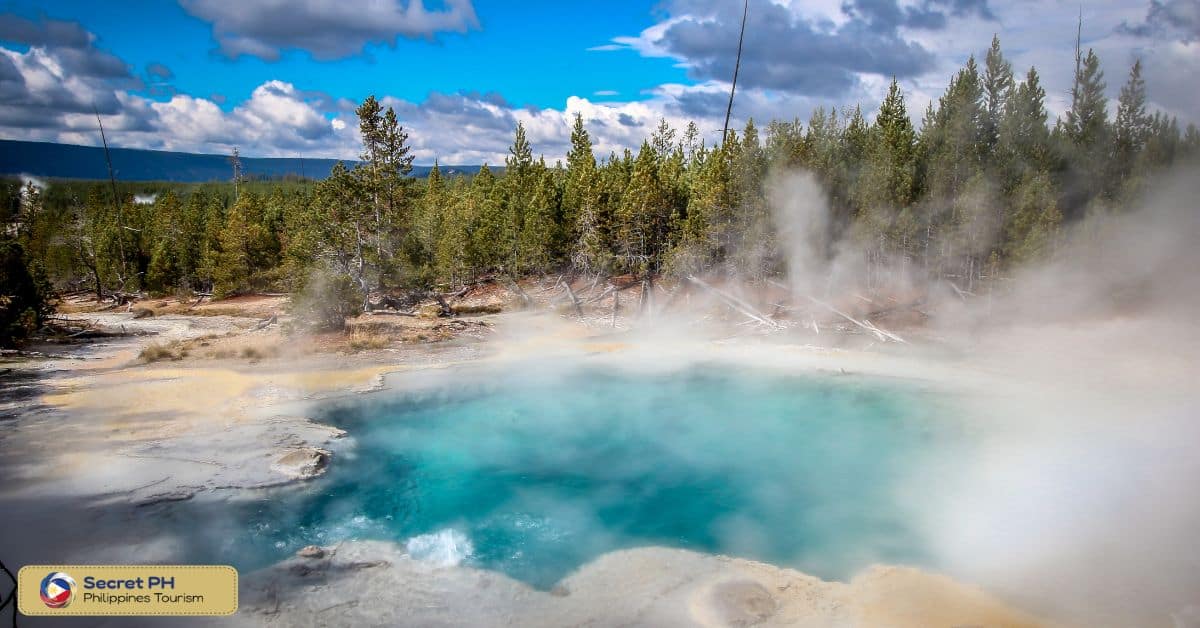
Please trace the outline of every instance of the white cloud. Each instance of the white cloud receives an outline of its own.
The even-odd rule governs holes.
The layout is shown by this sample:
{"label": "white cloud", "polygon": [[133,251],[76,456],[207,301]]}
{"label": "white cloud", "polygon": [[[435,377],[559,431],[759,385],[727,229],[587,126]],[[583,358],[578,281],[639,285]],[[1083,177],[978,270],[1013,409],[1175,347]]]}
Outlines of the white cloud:
{"label": "white cloud", "polygon": [[182,0],[183,7],[190,13],[213,24],[213,34],[222,53],[231,58],[247,55],[273,61],[278,59],[283,51],[290,49],[306,50],[316,59],[326,60],[342,58],[361,53],[366,45],[374,43],[394,44],[398,37],[414,38],[431,37],[440,32],[465,32],[479,25],[471,0],[445,0],[445,10],[428,10],[422,0],[410,0],[406,3],[396,0],[307,0],[303,2],[288,0],[259,0],[252,2],[232,2],[225,0]]}

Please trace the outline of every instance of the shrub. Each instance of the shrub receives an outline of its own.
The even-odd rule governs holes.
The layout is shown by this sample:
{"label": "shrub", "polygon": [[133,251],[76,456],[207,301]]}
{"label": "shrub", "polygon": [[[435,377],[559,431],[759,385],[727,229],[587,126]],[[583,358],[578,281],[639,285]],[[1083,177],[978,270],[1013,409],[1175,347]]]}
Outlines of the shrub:
{"label": "shrub", "polygon": [[151,363],[164,360],[169,360],[176,361],[180,360],[188,355],[187,350],[180,347],[164,344],[155,343],[147,346],[139,353],[139,359],[146,363]]}
{"label": "shrub", "polygon": [[291,306],[292,313],[298,322],[318,330],[344,330],[346,319],[362,312],[364,296],[359,288],[349,277],[342,275],[330,276],[324,273],[313,274],[300,291],[293,295]]}

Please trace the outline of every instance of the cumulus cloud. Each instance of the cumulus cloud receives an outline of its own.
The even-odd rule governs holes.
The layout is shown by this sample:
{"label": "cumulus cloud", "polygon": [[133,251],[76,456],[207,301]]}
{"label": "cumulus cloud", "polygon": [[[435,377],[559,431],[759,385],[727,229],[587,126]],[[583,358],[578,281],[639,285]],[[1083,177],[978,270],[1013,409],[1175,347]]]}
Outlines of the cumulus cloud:
{"label": "cumulus cloud", "polygon": [[95,46],[95,37],[77,22],[48,19],[31,20],[12,14],[2,14],[0,18],[0,40],[16,42],[51,53],[62,72],[74,75],[105,79],[132,78],[128,65],[114,55]]}
{"label": "cumulus cloud", "polygon": [[[951,16],[996,19],[985,0],[926,0],[916,5],[902,6],[895,0],[845,0],[838,8],[837,22],[826,13],[813,13],[810,7],[794,7],[766,0],[752,0],[745,29],[752,35],[745,40],[739,84],[748,87],[834,97],[844,96],[860,87],[862,73],[907,78],[926,72],[935,65],[935,56],[920,44],[906,37],[904,29],[944,30]],[[688,68],[691,77],[698,80],[730,80],[736,55],[741,8],[734,3],[711,0],[680,0],[670,5],[670,17],[632,37],[616,37],[612,44],[592,50],[633,49],[645,56],[665,56],[675,58]]]}
{"label": "cumulus cloud", "polygon": [[117,91],[142,88],[142,82],[132,75],[129,64],[96,45],[96,37],[76,22],[40,18],[32,20],[11,14],[1,14],[0,19],[0,40],[12,42],[25,47],[24,51],[0,47],[0,126],[30,129],[52,129],[62,127],[66,115],[96,112],[112,115],[118,114],[122,107]]}
{"label": "cumulus cloud", "polygon": [[305,50],[318,60],[339,59],[361,53],[368,44],[395,44],[398,37],[412,38],[431,37],[443,32],[463,32],[480,27],[471,0],[446,0],[444,10],[429,10],[423,0],[312,0],[300,3],[284,0],[262,0],[254,2],[229,2],[225,0],[181,0],[184,9],[195,16],[212,23],[214,37],[221,53],[232,59],[245,55],[272,61],[278,60],[283,51],[291,49]]}
{"label": "cumulus cloud", "polygon": [[[360,151],[354,102],[283,81],[265,80],[245,100],[226,102],[225,96],[176,93],[169,85],[157,91],[171,69],[150,64],[143,70],[150,90],[130,74],[128,64],[97,47],[97,38],[73,22],[0,16],[0,40],[25,44],[11,49],[0,45],[0,137],[95,145],[99,142],[92,105],[99,109],[111,142],[119,146],[222,153],[238,145],[244,155],[355,158]],[[942,92],[950,75],[972,54],[980,57],[998,24],[1009,24],[1038,7],[1042,0],[904,0],[812,0],[770,3],[754,0],[732,125],[738,129],[752,116],[761,125],[773,118],[806,120],[816,106],[844,108],[860,102],[871,117],[891,79],[887,69],[917,63],[901,82],[914,117]],[[470,164],[503,162],[516,123],[523,123],[535,151],[552,164],[568,152],[573,115],[582,114],[600,158],[638,146],[663,118],[678,130],[694,120],[710,145],[719,138],[730,86],[718,64],[732,61],[740,12],[710,0],[681,1],[671,4],[658,22],[635,36],[614,38],[611,45],[643,55],[673,58],[692,72],[693,82],[652,85],[635,96],[600,89],[591,98],[577,94],[545,108],[521,106],[494,92],[431,92],[422,99],[401,99],[379,94],[384,105],[393,107],[408,131],[417,163]],[[1113,26],[1145,18],[1146,9],[1117,0],[1090,3],[1084,17],[1084,40],[1101,54],[1113,97],[1135,52],[1144,60],[1151,104],[1188,122],[1200,119],[1190,86],[1200,82],[1200,42],[1147,40]],[[1070,76],[1075,13],[1049,12],[1044,20],[1002,32],[1003,44],[1018,72],[1036,64],[1048,88],[1051,113],[1061,113]],[[97,53],[117,60],[96,66],[79,63],[72,51]],[[893,50],[918,51],[906,60],[885,59]],[[729,39],[726,62],[718,59],[719,38]],[[815,41],[794,43],[788,39],[814,33]]]}
{"label": "cumulus cloud", "polygon": [[14,41],[33,46],[49,46],[75,48],[83,48],[91,45],[94,37],[77,22],[41,19],[36,21],[24,18],[14,14],[2,14],[0,18],[0,40]]}
{"label": "cumulus cloud", "polygon": [[124,133],[125,145],[132,143],[145,147],[206,152],[222,152],[239,145],[244,153],[267,156],[286,156],[301,153],[329,154],[340,157],[350,157],[354,154],[346,150],[357,142],[357,136],[345,131],[345,125],[335,125],[315,104],[316,100],[297,89],[292,84],[279,81],[268,81],[255,89],[248,100],[226,113],[212,100],[178,94],[166,102],[141,101],[135,104],[143,107],[143,116],[150,123],[146,133]]}
{"label": "cumulus cloud", "polygon": [[1185,42],[1200,41],[1200,0],[1151,0],[1144,20],[1134,23],[1124,22],[1118,27],[1118,31],[1140,37],[1168,36],[1178,38]]}

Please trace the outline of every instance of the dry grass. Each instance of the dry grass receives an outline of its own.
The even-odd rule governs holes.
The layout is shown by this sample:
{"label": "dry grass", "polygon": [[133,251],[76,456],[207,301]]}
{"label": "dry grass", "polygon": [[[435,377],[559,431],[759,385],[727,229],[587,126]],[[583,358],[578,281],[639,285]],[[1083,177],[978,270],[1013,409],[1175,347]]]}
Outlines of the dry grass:
{"label": "dry grass", "polygon": [[190,356],[201,357],[207,359],[229,359],[240,358],[255,362],[265,359],[279,357],[283,346],[274,338],[257,339],[253,341],[234,333],[204,335],[200,337],[168,343],[157,343],[147,346],[141,353],[139,357],[142,361],[148,363],[165,360],[177,361]]}
{"label": "dry grass", "polygon": [[353,351],[374,350],[382,349],[391,345],[392,339],[390,335],[373,329],[361,326],[365,328],[355,328],[350,333],[347,342],[348,347]]}
{"label": "dry grass", "polygon": [[496,314],[503,311],[503,307],[498,303],[480,303],[478,304],[460,304],[451,306],[452,311],[456,314]]}
{"label": "dry grass", "polygon": [[243,346],[238,353],[241,358],[249,360],[252,363],[256,363],[263,359],[274,358],[279,356],[280,350],[278,345],[253,345],[249,346]]}
{"label": "dry grass", "polygon": [[148,363],[152,363],[165,360],[178,361],[188,356],[188,350],[182,346],[175,343],[168,344],[154,343],[144,348],[139,354],[139,360]]}

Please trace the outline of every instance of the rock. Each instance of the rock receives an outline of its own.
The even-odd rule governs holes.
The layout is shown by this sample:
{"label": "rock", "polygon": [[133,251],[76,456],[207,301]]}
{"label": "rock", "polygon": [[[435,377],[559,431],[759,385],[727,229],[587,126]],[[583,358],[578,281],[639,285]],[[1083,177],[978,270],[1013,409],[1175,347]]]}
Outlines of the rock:
{"label": "rock", "polygon": [[760,624],[776,612],[778,605],[773,596],[759,583],[748,580],[738,580],[717,585],[712,592],[712,606],[722,621],[722,625],[744,627]]}
{"label": "rock", "polygon": [[323,558],[326,553],[323,548],[315,545],[309,545],[299,550],[296,555],[303,558],[311,558],[316,559]]}
{"label": "rock", "polygon": [[331,452],[313,447],[303,447],[288,451],[278,458],[271,466],[272,470],[294,479],[309,479],[321,475],[326,469]]}

